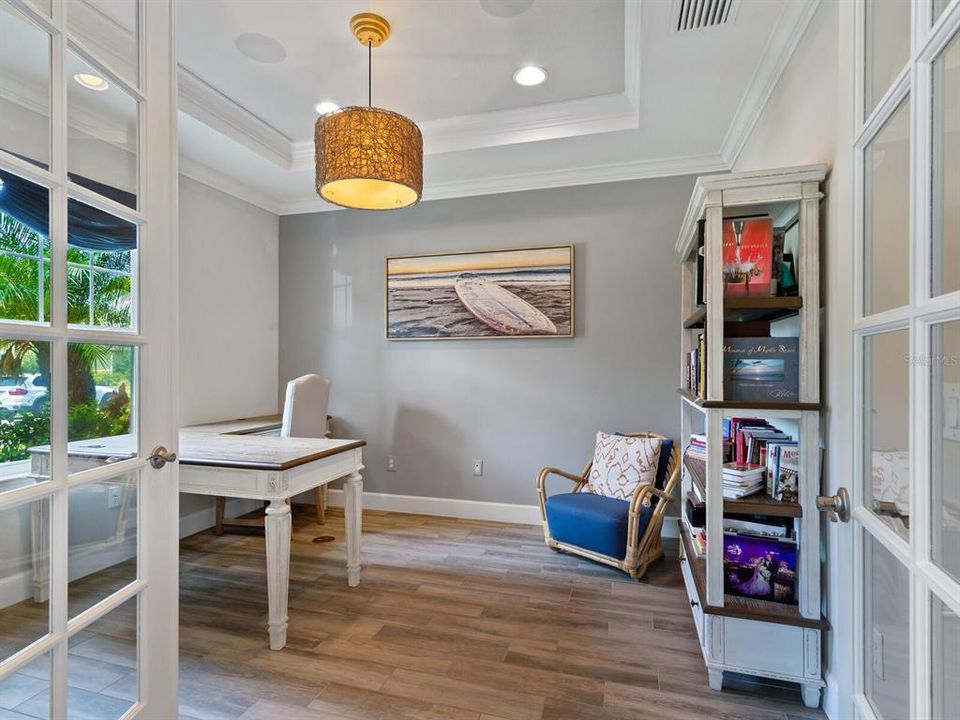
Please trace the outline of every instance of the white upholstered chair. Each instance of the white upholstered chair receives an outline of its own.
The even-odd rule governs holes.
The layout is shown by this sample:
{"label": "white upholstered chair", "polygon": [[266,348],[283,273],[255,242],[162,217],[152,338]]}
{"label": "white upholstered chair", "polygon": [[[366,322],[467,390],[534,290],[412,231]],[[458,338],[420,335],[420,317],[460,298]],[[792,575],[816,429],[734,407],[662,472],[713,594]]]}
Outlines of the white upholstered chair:
{"label": "white upholstered chair", "polygon": [[[330,381],[316,374],[307,374],[291,381],[287,384],[280,436],[285,437],[320,438],[328,436],[328,407],[330,388]],[[315,488],[315,504],[318,521],[325,524],[325,485]]]}
{"label": "white upholstered chair", "polygon": [[[330,381],[316,374],[307,374],[289,382],[286,390],[280,437],[322,438],[329,434],[328,417],[328,406],[330,387]],[[256,520],[248,520],[234,519],[225,523],[225,497],[217,497],[215,505],[215,534],[223,535],[225,524],[245,525],[258,524]],[[318,522],[323,525],[326,521],[325,512],[325,485],[315,489],[315,506]]]}

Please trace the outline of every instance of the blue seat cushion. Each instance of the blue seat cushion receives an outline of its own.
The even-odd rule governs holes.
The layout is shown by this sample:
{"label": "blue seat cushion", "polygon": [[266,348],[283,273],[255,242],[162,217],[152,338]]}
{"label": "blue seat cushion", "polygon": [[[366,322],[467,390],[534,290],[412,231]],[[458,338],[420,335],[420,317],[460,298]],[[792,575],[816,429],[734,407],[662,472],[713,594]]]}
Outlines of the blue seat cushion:
{"label": "blue seat cushion", "polygon": [[[622,560],[626,555],[627,532],[629,505],[628,501],[586,493],[564,493],[551,496],[545,502],[546,515],[551,536],[558,541]],[[654,510],[654,505],[641,508],[638,536],[642,535]]]}

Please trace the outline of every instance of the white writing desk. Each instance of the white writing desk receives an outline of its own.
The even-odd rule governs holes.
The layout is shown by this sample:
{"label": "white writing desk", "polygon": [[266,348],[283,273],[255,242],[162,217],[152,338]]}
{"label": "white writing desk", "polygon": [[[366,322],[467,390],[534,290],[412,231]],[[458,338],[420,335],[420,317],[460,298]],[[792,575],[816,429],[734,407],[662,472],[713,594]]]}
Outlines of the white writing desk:
{"label": "white writing desk", "polygon": [[285,647],[287,632],[291,522],[289,500],[296,495],[344,477],[347,581],[352,588],[360,583],[360,554],[362,519],[362,451],[365,441],[321,438],[285,438],[266,434],[279,427],[279,416],[257,418],[183,428],[180,433],[180,492],[268,501],[265,525],[270,647],[277,651]]}

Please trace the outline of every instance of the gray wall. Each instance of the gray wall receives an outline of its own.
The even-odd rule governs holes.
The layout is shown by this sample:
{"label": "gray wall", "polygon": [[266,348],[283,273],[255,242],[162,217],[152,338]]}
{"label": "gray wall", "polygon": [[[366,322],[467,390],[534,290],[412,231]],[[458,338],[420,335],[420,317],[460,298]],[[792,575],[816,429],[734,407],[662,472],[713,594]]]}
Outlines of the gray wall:
{"label": "gray wall", "polygon": [[[180,425],[185,425],[277,413],[278,313],[278,216],[181,175],[179,180],[180,366]],[[182,493],[180,507],[182,522],[183,533],[194,532],[213,522],[213,498]],[[257,506],[234,500],[230,512],[241,512]]]}
{"label": "gray wall", "polygon": [[181,175],[179,186],[180,359],[181,425],[277,413],[278,333],[278,217],[268,212]]}
{"label": "gray wall", "polygon": [[[597,430],[656,430],[676,438],[679,414],[676,390],[679,374],[679,266],[673,245],[694,181],[681,177],[428,202],[409,210],[390,213],[330,212],[280,218],[280,382],[307,372],[318,372],[332,380],[331,408],[337,435],[365,438],[365,489],[374,492],[525,504],[535,504],[534,477],[544,464],[579,471],[591,453]],[[568,243],[576,244],[576,338],[570,339],[391,341],[385,340],[384,259],[393,255]],[[471,476],[473,459],[484,460],[484,477]],[[387,455],[397,456],[397,472],[385,472]]]}

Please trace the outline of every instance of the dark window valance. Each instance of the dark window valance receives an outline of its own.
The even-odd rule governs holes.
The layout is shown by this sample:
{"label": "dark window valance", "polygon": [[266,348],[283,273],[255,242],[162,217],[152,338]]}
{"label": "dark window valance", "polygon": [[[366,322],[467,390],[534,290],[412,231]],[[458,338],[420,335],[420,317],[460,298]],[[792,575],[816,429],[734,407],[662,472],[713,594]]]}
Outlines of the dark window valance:
{"label": "dark window valance", "polygon": [[[137,225],[71,198],[68,202],[68,245],[87,250],[113,252],[137,249]],[[0,168],[0,211],[13,217],[41,235],[49,236],[49,201],[50,193],[48,189]],[[69,174],[71,181],[128,207],[135,208],[137,198],[132,194],[83,177]]]}

